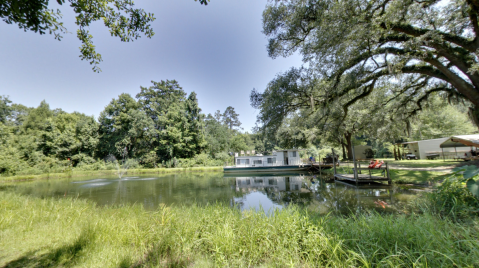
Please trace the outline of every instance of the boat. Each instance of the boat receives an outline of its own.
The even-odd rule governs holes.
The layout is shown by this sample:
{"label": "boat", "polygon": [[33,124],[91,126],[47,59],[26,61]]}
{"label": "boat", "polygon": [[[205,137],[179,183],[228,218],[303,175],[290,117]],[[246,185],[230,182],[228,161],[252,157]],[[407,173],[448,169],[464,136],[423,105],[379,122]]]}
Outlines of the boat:
{"label": "boat", "polygon": [[228,166],[224,167],[224,173],[248,173],[252,172],[257,173],[278,173],[296,171],[306,171],[311,168],[311,164],[303,164],[300,158],[298,149],[289,149],[287,150],[283,150],[273,151],[273,155],[265,155],[243,156],[235,157],[235,166]]}

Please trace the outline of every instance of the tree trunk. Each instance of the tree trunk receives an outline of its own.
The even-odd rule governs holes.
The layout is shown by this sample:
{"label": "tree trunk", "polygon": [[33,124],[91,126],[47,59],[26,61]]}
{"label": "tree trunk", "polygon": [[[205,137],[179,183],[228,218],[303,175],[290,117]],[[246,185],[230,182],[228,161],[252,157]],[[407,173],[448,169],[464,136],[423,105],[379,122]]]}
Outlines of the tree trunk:
{"label": "tree trunk", "polygon": [[396,145],[394,145],[394,147],[393,151],[395,160],[398,160],[396,150]]}
{"label": "tree trunk", "polygon": [[343,159],[347,159],[346,154],[344,142],[341,142],[342,147]]}
{"label": "tree trunk", "polygon": [[344,137],[346,141],[346,145],[348,160],[352,160],[353,159],[352,146],[352,133],[348,132],[347,131],[344,135]]}
{"label": "tree trunk", "polygon": [[475,125],[478,129],[479,127],[479,107],[477,106],[473,106],[475,107],[470,108],[468,113],[471,120]]}

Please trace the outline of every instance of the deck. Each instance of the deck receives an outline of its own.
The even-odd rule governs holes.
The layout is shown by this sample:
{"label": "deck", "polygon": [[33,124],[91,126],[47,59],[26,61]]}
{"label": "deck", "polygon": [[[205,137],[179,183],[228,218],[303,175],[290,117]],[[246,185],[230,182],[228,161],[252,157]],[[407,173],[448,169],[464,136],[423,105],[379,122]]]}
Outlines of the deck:
{"label": "deck", "polygon": [[[359,183],[364,182],[368,182],[385,181],[389,181],[389,178],[380,176],[376,176],[367,174],[357,174],[357,179]],[[355,182],[357,180],[354,178],[354,174],[335,174],[335,177],[338,179],[353,181]]]}
{"label": "deck", "polygon": [[[372,183],[388,181],[388,185],[391,185],[391,180],[390,178],[389,169],[386,162],[386,167],[377,169],[375,168],[371,169],[367,168],[357,168],[355,174],[334,174],[335,180],[343,180],[355,182],[356,184],[361,183]],[[381,171],[381,174],[385,174],[383,176],[373,175],[372,172],[375,171]],[[368,174],[362,174],[363,170],[368,170]],[[353,171],[355,170],[354,168]]]}

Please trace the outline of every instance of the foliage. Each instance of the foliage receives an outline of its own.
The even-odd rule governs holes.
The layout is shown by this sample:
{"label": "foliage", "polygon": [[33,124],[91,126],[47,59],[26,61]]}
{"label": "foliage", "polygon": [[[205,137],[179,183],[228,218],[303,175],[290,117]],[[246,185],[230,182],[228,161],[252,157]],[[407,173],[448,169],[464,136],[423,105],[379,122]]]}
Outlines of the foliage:
{"label": "foliage", "polygon": [[9,117],[11,113],[11,108],[10,104],[11,102],[7,96],[0,96],[0,123],[6,123],[7,119],[7,117]]}
{"label": "foliage", "polygon": [[238,118],[239,114],[237,114],[232,106],[228,106],[225,111],[222,115],[223,121],[224,124],[228,126],[231,131],[233,128],[234,127],[240,127],[241,123]]}
{"label": "foliage", "polygon": [[427,1],[429,2],[403,0],[399,1],[380,0],[368,1],[347,1],[333,2],[321,0],[302,0],[298,1],[271,1],[263,12],[263,33],[269,37],[268,52],[271,57],[288,56],[296,51],[300,52],[308,66],[304,76],[309,79],[304,87],[288,86],[287,81],[296,80],[287,78],[284,95],[294,94],[301,97],[301,106],[317,106],[325,108],[333,103],[346,108],[369,96],[373,92],[386,86],[389,88],[388,95],[380,105],[385,108],[390,105],[390,111],[395,111],[398,119],[412,116],[423,109],[423,105],[432,93],[440,93],[452,100],[464,100],[473,107],[469,110],[472,118],[477,123],[479,102],[479,79],[477,50],[479,46],[477,40],[479,32],[478,17],[479,5],[474,1]]}
{"label": "foliage", "polygon": [[[174,79],[154,83],[149,87],[142,87],[136,98],[124,93],[113,99],[101,113],[98,119],[77,112],[67,113],[59,109],[51,109],[46,101],[42,101],[37,108],[29,108],[19,104],[14,104],[6,97],[0,97],[0,109],[3,121],[0,121],[0,175],[35,174],[68,171],[72,167],[87,170],[114,169],[115,163],[107,163],[103,160],[112,155],[121,160],[126,159],[136,160],[135,166],[152,168],[164,166],[169,167],[184,166],[188,167],[209,165],[214,166],[221,166],[229,160],[223,156],[231,150],[243,150],[255,148],[249,134],[243,134],[235,130],[230,130],[226,124],[216,120],[206,120],[199,107],[196,92],[191,92],[188,96]],[[192,161],[184,160],[181,164],[178,159],[192,159]],[[203,157],[208,153],[207,160]],[[201,158],[195,158],[199,154]]]}
{"label": "foliage", "polygon": [[475,166],[465,166],[461,167],[453,168],[453,173],[447,176],[443,182],[432,196],[433,199],[442,212],[452,215],[458,215],[462,216],[470,213],[479,214],[479,179],[478,181],[479,168]]}

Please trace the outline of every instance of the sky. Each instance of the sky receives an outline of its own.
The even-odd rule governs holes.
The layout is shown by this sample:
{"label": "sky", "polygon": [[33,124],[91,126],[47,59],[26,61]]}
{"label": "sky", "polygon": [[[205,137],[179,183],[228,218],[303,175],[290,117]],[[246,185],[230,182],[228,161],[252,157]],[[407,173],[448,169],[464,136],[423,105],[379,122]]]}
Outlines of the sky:
{"label": "sky", "polygon": [[287,58],[269,58],[266,50],[267,38],[262,32],[262,14],[268,0],[212,0],[205,6],[191,0],[162,0],[150,1],[135,1],[135,6],[155,14],[156,19],[152,24],[155,34],[151,39],[143,37],[133,42],[126,43],[111,35],[101,21],[89,26],[97,52],[101,54],[103,59],[99,66],[103,72],[95,73],[89,63],[80,59],[80,42],[76,37],[76,28],[73,11],[67,6],[58,6],[53,0],[50,7],[62,9],[64,26],[71,32],[60,41],[54,39],[52,35],[42,35],[32,32],[25,32],[16,26],[0,22],[0,52],[0,95],[7,95],[12,102],[36,108],[43,99],[53,108],[59,108],[68,112],[78,111],[97,118],[106,105],[121,93],[128,93],[134,96],[140,91],[140,86],[149,87],[152,81],[177,80],[186,93],[196,91],[200,107],[205,114],[223,111],[229,106],[234,107],[245,131],[250,131],[255,124],[258,111],[250,106],[249,95],[253,87],[262,92],[277,74],[302,65],[300,54],[296,54]]}

